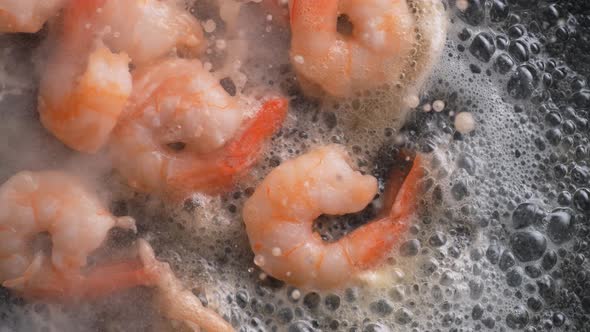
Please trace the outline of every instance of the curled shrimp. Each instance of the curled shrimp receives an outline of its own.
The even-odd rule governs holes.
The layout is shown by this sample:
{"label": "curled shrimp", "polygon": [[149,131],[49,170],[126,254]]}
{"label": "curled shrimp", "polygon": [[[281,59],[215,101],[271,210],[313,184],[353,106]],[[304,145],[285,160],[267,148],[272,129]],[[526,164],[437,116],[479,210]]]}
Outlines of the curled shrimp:
{"label": "curled shrimp", "polygon": [[96,152],[107,142],[131,93],[132,81],[129,65],[152,61],[178,47],[190,48],[196,52],[203,47],[202,31],[197,21],[189,14],[162,1],[150,0],[117,1],[112,0],[71,1],[65,9],[63,21],[57,34],[55,47],[42,74],[38,107],[43,125],[59,139],[73,149],[84,152]]}
{"label": "curled shrimp", "polygon": [[57,14],[67,0],[0,0],[0,33],[9,32],[21,32],[34,33],[38,31],[43,27],[44,23]]}
{"label": "curled shrimp", "polygon": [[[405,83],[417,84],[418,73],[428,70],[432,61],[427,59],[436,58],[442,45],[440,36],[445,34],[444,8],[439,0],[421,0],[417,1],[397,0],[328,0],[324,1],[308,0],[293,0],[289,2],[292,39],[291,40],[291,61],[306,92],[313,93],[319,88],[329,95],[340,97],[348,97],[357,92],[376,88],[388,84],[393,86]],[[434,30],[429,26],[438,24]],[[433,53],[427,55],[423,57],[423,53]]]}
{"label": "curled shrimp", "polygon": [[363,175],[351,167],[349,157],[342,146],[330,145],[315,149],[295,159],[285,162],[270,172],[244,205],[243,217],[251,246],[255,254],[255,263],[269,275],[300,287],[316,289],[334,288],[349,282],[362,271],[373,267],[382,262],[407,226],[408,219],[416,209],[415,199],[418,192],[418,182],[422,173],[419,156],[414,160],[413,165],[406,178],[395,173],[386,196],[392,203],[381,217],[364,225],[332,243],[325,242],[318,233],[313,232],[313,221],[322,214],[337,215],[358,212],[371,202],[377,192],[377,180],[369,175]]}
{"label": "curled shrimp", "polygon": [[204,68],[198,60],[168,59],[138,71],[134,81],[134,92],[125,116],[114,132],[111,148],[116,167],[132,187],[142,191],[181,194],[194,191],[213,193],[228,186],[246,169],[255,162],[257,154],[265,141],[278,129],[286,114],[287,104],[284,99],[271,99],[263,103],[259,112],[252,112],[253,108],[244,98],[229,95],[214,76]]}
{"label": "curled shrimp", "polygon": [[[80,180],[73,176],[58,171],[32,172],[24,171],[15,175],[0,187],[0,281],[2,285],[19,293],[25,297],[70,300],[104,295],[120,289],[146,284],[149,279],[140,265],[126,262],[105,266],[95,267],[91,269],[87,266],[87,257],[102,245],[110,229],[117,227],[135,231],[135,221],[129,217],[115,217],[105,210],[98,198],[90,192]],[[36,240],[44,233],[48,234],[51,240],[51,255],[46,254],[47,248],[35,248]]]}
{"label": "curled shrimp", "polygon": [[[131,217],[115,217],[105,210],[97,197],[76,177],[57,171],[32,172],[24,171],[13,176],[0,187],[0,284],[27,298],[55,301],[77,301],[108,295],[117,291],[137,286],[156,287],[165,315],[169,318],[191,322],[208,331],[233,331],[230,325],[210,309],[204,308],[192,293],[183,289],[167,264],[156,260],[150,246],[143,240],[139,240],[139,260],[132,260],[89,268],[86,258],[102,245],[110,229],[117,227],[136,231],[135,222]],[[49,248],[35,247],[42,233],[47,233],[51,240],[50,257],[45,253]]]}
{"label": "curled shrimp", "polygon": [[147,272],[151,275],[154,280],[154,284],[157,288],[158,301],[159,307],[165,316],[171,319],[185,322],[196,331],[226,332],[234,331],[233,327],[212,310],[203,306],[198,298],[190,291],[184,288],[167,263],[156,260],[153,250],[149,244],[144,240],[140,240],[139,247],[139,254]]}

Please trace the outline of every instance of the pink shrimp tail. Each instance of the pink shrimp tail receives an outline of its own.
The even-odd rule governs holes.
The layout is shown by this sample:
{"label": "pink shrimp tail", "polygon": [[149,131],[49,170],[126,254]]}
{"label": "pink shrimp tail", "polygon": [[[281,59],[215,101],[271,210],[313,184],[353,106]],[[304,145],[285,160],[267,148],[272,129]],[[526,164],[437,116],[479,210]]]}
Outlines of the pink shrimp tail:
{"label": "pink shrimp tail", "polygon": [[80,300],[88,300],[102,298],[121,291],[139,286],[151,286],[155,284],[155,279],[139,260],[136,259],[97,267],[86,273],[74,272],[76,273],[65,273],[50,267],[51,272],[43,275],[43,279],[41,283],[33,282],[23,290],[21,295],[26,298],[47,300],[47,301],[74,302]]}
{"label": "pink shrimp tail", "polygon": [[271,137],[283,123],[287,113],[288,103],[286,99],[282,98],[278,98],[267,101],[263,104],[262,108],[241,136],[231,142],[227,148],[227,157],[222,163],[224,168],[228,169],[232,173],[248,167],[253,164],[257,154],[259,153],[265,140]]}
{"label": "pink shrimp tail", "polygon": [[225,190],[235,182],[237,177],[241,175],[255,163],[265,141],[271,137],[281,126],[286,116],[288,108],[288,101],[282,97],[266,101],[260,110],[239,136],[231,141],[223,150],[220,156],[214,159],[204,167],[186,172],[168,181],[171,187],[180,189],[181,193],[172,193],[172,195],[183,194],[197,190],[212,194]]}
{"label": "pink shrimp tail", "polygon": [[373,267],[381,262],[387,255],[408,227],[408,220],[417,209],[417,198],[420,192],[420,180],[423,175],[422,162],[420,157],[416,156],[409,172],[397,168],[393,171],[385,193],[385,216],[377,220],[365,225],[348,235],[344,247],[350,258],[350,263],[360,270]]}

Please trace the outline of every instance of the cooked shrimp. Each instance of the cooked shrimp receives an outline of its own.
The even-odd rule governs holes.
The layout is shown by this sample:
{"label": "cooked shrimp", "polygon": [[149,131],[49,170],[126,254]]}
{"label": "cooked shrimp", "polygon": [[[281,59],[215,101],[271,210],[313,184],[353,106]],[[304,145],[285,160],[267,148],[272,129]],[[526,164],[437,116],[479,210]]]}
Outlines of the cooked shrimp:
{"label": "cooked shrimp", "polygon": [[40,30],[46,21],[57,14],[67,0],[0,0],[0,33],[7,32],[21,32],[34,33]]}
{"label": "cooked shrimp", "polygon": [[363,175],[351,167],[349,157],[342,146],[330,145],[315,149],[297,158],[283,163],[267,176],[244,205],[243,217],[251,246],[255,254],[255,263],[268,274],[294,285],[306,288],[319,289],[333,288],[343,285],[364,270],[375,266],[385,258],[406,227],[409,218],[415,210],[419,179],[422,173],[419,156],[415,160],[405,180],[398,174],[394,174],[387,196],[395,197],[395,201],[379,220],[371,221],[333,243],[326,243],[318,233],[312,231],[313,220],[323,214],[338,215],[357,212],[363,209],[377,194],[377,180],[369,175]]}
{"label": "cooked shrimp", "polygon": [[165,316],[171,319],[186,322],[196,331],[227,332],[234,331],[233,327],[212,310],[203,306],[198,298],[190,291],[184,288],[181,283],[176,277],[168,264],[156,260],[154,253],[150,245],[146,241],[140,240],[139,247],[139,254],[146,269],[155,281],[154,284],[157,288],[158,300],[160,309]]}
{"label": "cooked shrimp", "polygon": [[[11,289],[26,297],[70,300],[103,295],[125,288],[146,284],[151,281],[140,265],[127,262],[94,268],[88,271],[87,257],[103,243],[109,230],[115,227],[135,230],[134,220],[129,217],[116,218],[106,211],[99,200],[75,177],[57,171],[33,172],[24,171],[15,175],[0,187],[0,281],[3,286]],[[51,255],[46,254],[47,248],[34,248],[42,234],[48,234],[51,240]]]}
{"label": "cooked shrimp", "polygon": [[168,59],[157,64],[138,71],[134,81],[134,92],[125,116],[114,132],[112,146],[112,154],[117,168],[133,188],[149,192],[185,193],[193,191],[214,192],[228,185],[255,161],[257,153],[265,140],[280,126],[286,114],[287,104],[284,99],[273,99],[265,102],[260,110],[252,115],[252,107],[240,96],[233,97],[228,94],[213,75],[203,68],[202,64],[197,60]]}
{"label": "cooked shrimp", "polygon": [[[132,90],[132,82],[129,64],[151,61],[171,51],[175,46],[185,46],[196,51],[202,47],[202,32],[198,23],[191,15],[160,1],[144,1],[87,0],[85,1],[73,1],[65,10],[63,23],[57,39],[57,46],[51,55],[42,75],[39,100],[39,111],[43,125],[69,147],[84,152],[96,152],[108,141],[111,131],[115,126]],[[108,29],[116,31],[111,33],[105,33]]]}
{"label": "cooked shrimp", "polygon": [[[313,84],[318,85],[330,95],[339,96],[348,96],[357,91],[374,87],[397,80],[402,71],[401,65],[410,54],[415,38],[413,16],[405,0],[384,1],[380,0],[359,1],[355,0],[330,0],[326,1],[304,0],[294,0],[291,4],[291,27],[292,31],[291,52],[292,62],[301,78]],[[354,29],[342,33],[338,31],[338,17],[349,19]]]}
{"label": "cooked shrimp", "polygon": [[[329,0],[325,1],[305,0],[293,0],[289,2],[292,38],[291,43],[291,60],[300,79],[309,92],[313,92],[318,86],[327,94],[338,97],[348,97],[354,93],[379,87],[387,84],[391,86],[402,85],[404,76],[413,76],[408,72],[426,70],[420,55],[428,48],[436,36],[425,34],[422,25],[429,25],[433,23],[416,17],[417,15],[436,16],[443,16],[444,10],[440,8],[436,10],[419,8],[424,7],[442,6],[439,0],[421,0],[410,2],[406,0]],[[436,27],[445,34],[445,24]],[[437,39],[437,48],[442,47]]]}

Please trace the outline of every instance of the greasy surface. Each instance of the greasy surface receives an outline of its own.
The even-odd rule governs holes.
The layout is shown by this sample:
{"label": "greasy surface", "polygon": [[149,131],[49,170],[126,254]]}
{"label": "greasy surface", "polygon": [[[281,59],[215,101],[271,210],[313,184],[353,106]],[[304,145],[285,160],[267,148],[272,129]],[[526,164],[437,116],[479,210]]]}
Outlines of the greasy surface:
{"label": "greasy surface", "polygon": [[[139,233],[153,242],[158,256],[169,262],[190,288],[244,331],[265,330],[296,331],[344,331],[525,330],[582,331],[588,328],[590,307],[588,225],[589,197],[588,109],[590,101],[585,75],[587,68],[576,54],[583,54],[587,35],[583,1],[469,1],[470,10],[460,14],[451,0],[452,23],[446,48],[420,105],[401,132],[377,122],[368,134],[359,134],[343,124],[349,111],[376,98],[377,92],[354,101],[324,104],[301,96],[289,64],[284,31],[262,19],[248,20],[255,28],[256,45],[273,42],[274,48],[251,47],[250,82],[271,82],[294,98],[286,128],[276,136],[262,163],[234,191],[215,200],[200,195],[180,206],[166,206],[157,198],[133,194],[97,160],[75,157],[43,131],[35,114],[35,82],[30,49],[39,45],[37,37],[2,37],[1,60],[2,65],[0,120],[0,175],[3,180],[20,170],[63,166],[102,176],[116,211],[137,217]],[[333,292],[302,292],[270,278],[260,279],[239,215],[245,198],[270,169],[318,144],[333,142],[346,143],[360,169],[377,177],[381,187],[401,144],[432,156],[419,215],[399,248],[394,249],[393,269],[366,277],[375,289],[363,285]],[[174,330],[174,325],[160,321],[151,304],[153,294],[137,289],[98,303],[69,307],[26,304],[2,291],[0,321],[8,330],[31,331],[47,328],[62,331],[142,331],[164,327]],[[380,204],[378,200],[362,214],[337,220],[322,220],[317,227],[324,237],[337,237],[373,217]],[[477,129],[467,136],[455,133],[452,116],[462,110],[475,116]],[[112,255],[130,239],[116,232],[110,242]],[[439,99],[446,103],[443,112],[423,112],[423,105]],[[548,44],[565,45],[567,52],[553,51]],[[225,52],[212,46],[211,58],[221,57]],[[219,17],[202,11],[196,15],[205,20]],[[492,37],[493,49],[484,34],[492,32],[502,38]],[[275,59],[284,59],[282,66],[267,67]],[[256,11],[248,6],[247,14],[255,15]],[[225,28],[220,22],[217,33]]]}

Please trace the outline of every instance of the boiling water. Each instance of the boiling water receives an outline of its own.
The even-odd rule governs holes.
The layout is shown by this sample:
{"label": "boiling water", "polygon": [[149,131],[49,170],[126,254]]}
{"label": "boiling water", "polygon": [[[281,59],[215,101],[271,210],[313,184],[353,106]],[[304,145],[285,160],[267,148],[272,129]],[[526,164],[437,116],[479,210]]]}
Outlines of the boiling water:
{"label": "boiling water", "polygon": [[[446,4],[451,22],[445,48],[416,109],[406,118],[391,122],[369,121],[353,131],[349,117],[359,106],[390,99],[386,90],[348,102],[323,102],[302,96],[288,62],[288,36],[285,28],[266,19],[250,20],[251,34],[256,40],[248,49],[249,61],[225,83],[250,91],[262,82],[292,97],[289,119],[258,166],[234,191],[217,198],[196,195],[178,206],[150,196],[136,194],[126,187],[100,155],[92,157],[74,155],[43,130],[36,115],[36,59],[42,51],[43,36],[1,36],[0,61],[0,177],[2,181],[21,169],[59,168],[105,180],[100,192],[111,201],[114,213],[136,217],[140,236],[152,242],[160,259],[167,261],[205,305],[215,308],[240,331],[427,331],[590,330],[590,268],[585,256],[589,254],[590,172],[589,121],[590,91],[586,85],[590,67],[590,3],[580,0],[553,2],[530,0],[465,0]],[[263,274],[254,263],[240,215],[242,205],[259,180],[274,167],[316,145],[333,142],[347,145],[361,171],[375,175],[383,185],[395,154],[402,148],[426,153],[429,164],[418,216],[384,268],[367,277],[360,285],[336,291],[313,292],[297,289]],[[148,289],[136,289],[96,302],[75,306],[26,303],[2,289],[0,293],[0,331],[120,331],[181,330],[182,326],[160,317],[152,303],[152,295]],[[226,26],[206,0],[196,5],[196,14],[205,24],[211,46],[204,58],[215,68],[233,41],[223,40]],[[326,238],[335,239],[370,219],[379,204],[378,199],[360,215],[318,222],[317,228]],[[113,254],[131,245],[135,237],[124,232],[113,232],[102,255]],[[455,115],[466,111],[475,118],[476,130],[462,134],[455,129]],[[245,17],[255,17],[257,11],[253,5],[244,7]],[[398,106],[376,103],[385,111]]]}

